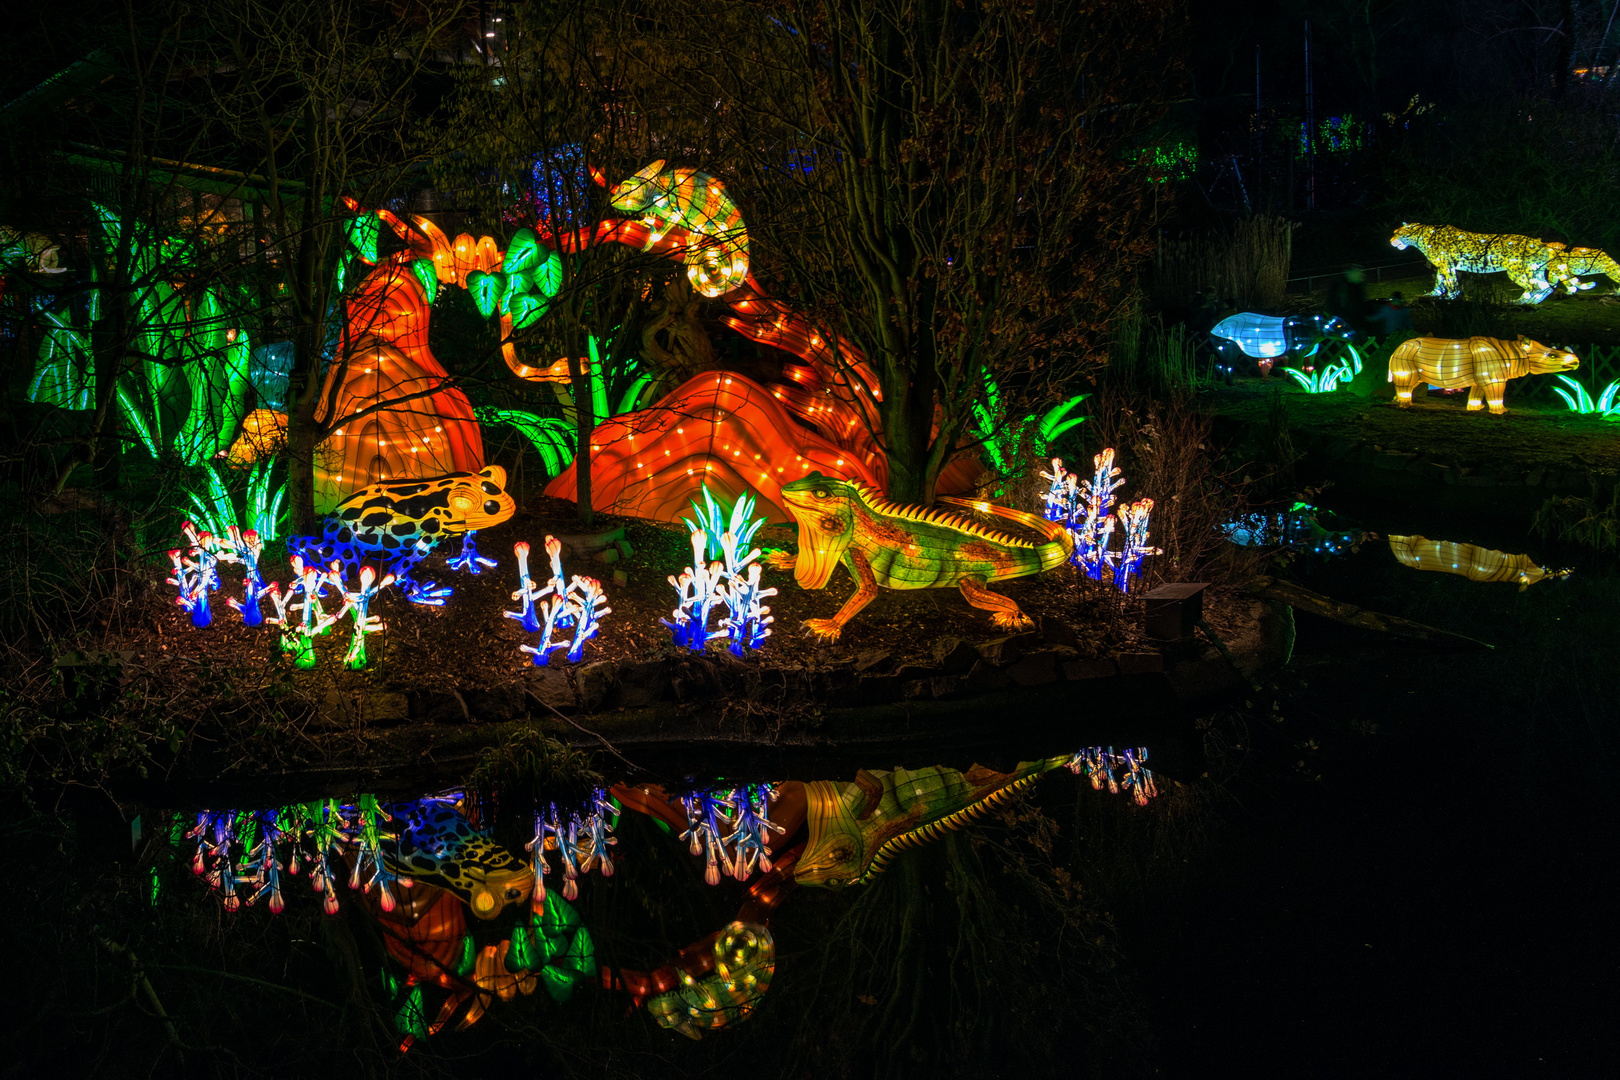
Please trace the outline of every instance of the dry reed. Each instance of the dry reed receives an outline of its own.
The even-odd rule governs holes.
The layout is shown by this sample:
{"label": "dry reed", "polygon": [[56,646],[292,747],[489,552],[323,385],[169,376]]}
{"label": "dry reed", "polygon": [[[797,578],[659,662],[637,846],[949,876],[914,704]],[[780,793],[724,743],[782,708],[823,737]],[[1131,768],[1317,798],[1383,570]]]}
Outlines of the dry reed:
{"label": "dry reed", "polygon": [[1161,306],[1171,308],[1189,307],[1196,293],[1211,293],[1245,307],[1268,307],[1280,304],[1285,296],[1291,260],[1292,222],[1272,213],[1241,218],[1228,227],[1207,229],[1174,237],[1161,236],[1154,257],[1153,298]]}

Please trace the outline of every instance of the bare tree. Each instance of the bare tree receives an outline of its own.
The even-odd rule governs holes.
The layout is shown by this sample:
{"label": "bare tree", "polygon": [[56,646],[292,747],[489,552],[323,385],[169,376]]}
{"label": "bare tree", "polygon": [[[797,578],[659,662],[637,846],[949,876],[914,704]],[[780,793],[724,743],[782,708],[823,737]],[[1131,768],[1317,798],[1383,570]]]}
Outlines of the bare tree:
{"label": "bare tree", "polygon": [[503,220],[537,227],[543,240],[562,249],[559,287],[543,320],[515,332],[517,348],[543,357],[566,357],[571,391],[558,390],[574,423],[578,513],[587,527],[593,519],[591,445],[594,428],[611,415],[609,403],[626,384],[640,343],[639,325],[644,310],[663,282],[674,276],[674,264],[660,256],[636,251],[612,239],[611,230],[624,217],[610,206],[606,175],[631,176],[652,154],[645,110],[639,107],[633,77],[643,72],[624,32],[629,19],[622,7],[585,0],[518,7],[506,15],[492,69],[462,71],[449,126],[461,134],[455,153],[438,161],[433,170],[441,185],[456,189],[458,201],[476,206],[492,224]]}
{"label": "bare tree", "polygon": [[339,392],[355,359],[345,350],[328,349],[329,326],[343,316],[345,226],[352,216],[344,197],[371,208],[398,192],[408,169],[432,157],[437,147],[419,140],[431,127],[417,123],[412,111],[421,81],[440,61],[460,59],[450,51],[468,6],[458,2],[412,6],[412,18],[398,18],[385,6],[354,0],[331,0],[318,4],[285,4],[272,0],[228,0],[207,9],[212,118],[224,137],[217,148],[243,172],[263,177],[263,212],[255,224],[266,264],[260,280],[275,290],[275,302],[259,309],[272,325],[260,334],[271,341],[283,331],[293,347],[286,429],[289,501],[300,532],[314,527],[314,465],[319,444],[369,411],[437,393],[445,387],[436,384],[358,411],[339,408]]}
{"label": "bare tree", "polygon": [[889,496],[904,502],[931,502],[940,471],[956,451],[987,434],[973,429],[974,410],[996,397],[1002,416],[1017,415],[1102,360],[1112,312],[1150,246],[1156,196],[1132,169],[1129,155],[1175,81],[1171,0],[1043,0],[1020,4],[934,0],[723,0],[666,6],[643,56],[674,91],[685,89],[688,120],[705,131],[745,211],[757,262],[824,331],[858,348],[876,373],[873,387],[849,364],[839,393],[878,402],[864,413],[889,462]]}

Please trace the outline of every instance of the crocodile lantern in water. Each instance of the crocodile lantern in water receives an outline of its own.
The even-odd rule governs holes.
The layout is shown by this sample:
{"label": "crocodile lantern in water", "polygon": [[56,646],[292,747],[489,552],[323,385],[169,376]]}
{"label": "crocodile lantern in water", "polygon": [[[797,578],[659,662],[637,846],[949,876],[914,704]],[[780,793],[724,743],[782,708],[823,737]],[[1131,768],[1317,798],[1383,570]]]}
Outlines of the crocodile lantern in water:
{"label": "crocodile lantern in water", "polygon": [[1033,626],[1014,601],[987,589],[988,583],[1036,574],[1065,564],[1073,549],[1073,541],[1061,523],[1048,522],[1038,516],[985,502],[941,497],[941,502],[1008,519],[1047,538],[1043,543],[1021,539],[990,528],[957,511],[891,503],[867,485],[814,474],[782,486],[782,499],[799,526],[799,554],[773,553],[769,564],[779,569],[794,569],[797,583],[805,589],[823,589],[837,564],[843,562],[857,583],[856,591],[833,618],[806,620],[810,632],[835,641],[848,621],[876,597],[879,587],[904,590],[956,586],[971,605],[989,611],[997,629],[1016,630]]}
{"label": "crocodile lantern in water", "polygon": [[1487,406],[1492,414],[1504,414],[1503,396],[1507,380],[1531,374],[1567,373],[1578,368],[1579,360],[1575,353],[1541,344],[1522,336],[1513,340],[1477,336],[1461,339],[1418,337],[1401,343],[1390,356],[1388,379],[1395,384],[1397,405],[1410,406],[1415,386],[1422,384],[1448,389],[1470,388],[1467,409],[1475,412]]}

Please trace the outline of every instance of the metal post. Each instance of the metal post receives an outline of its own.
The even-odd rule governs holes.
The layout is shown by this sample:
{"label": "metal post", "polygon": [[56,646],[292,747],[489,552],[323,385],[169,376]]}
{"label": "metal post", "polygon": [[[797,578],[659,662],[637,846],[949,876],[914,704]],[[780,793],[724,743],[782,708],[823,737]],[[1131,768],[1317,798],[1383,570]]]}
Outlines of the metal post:
{"label": "metal post", "polygon": [[1316,210],[1315,171],[1315,153],[1314,94],[1311,61],[1311,23],[1306,19],[1304,26],[1305,72],[1305,111],[1307,174],[1306,181],[1307,193],[1307,210]]}

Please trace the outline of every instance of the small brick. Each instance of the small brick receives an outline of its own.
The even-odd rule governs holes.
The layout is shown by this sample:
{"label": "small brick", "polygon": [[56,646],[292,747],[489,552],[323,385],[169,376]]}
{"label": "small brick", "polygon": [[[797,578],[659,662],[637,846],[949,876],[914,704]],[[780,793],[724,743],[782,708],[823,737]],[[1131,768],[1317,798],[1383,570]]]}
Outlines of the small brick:
{"label": "small brick", "polygon": [[1084,659],[1068,660],[1061,664],[1064,678],[1071,681],[1110,677],[1116,674],[1117,669],[1113,660],[1104,658],[1100,659]]}
{"label": "small brick", "polygon": [[1155,652],[1144,652],[1142,653],[1122,653],[1117,656],[1118,667],[1121,674],[1142,674],[1162,672],[1164,668],[1164,660],[1162,654]]}
{"label": "small brick", "polygon": [[1039,652],[1026,655],[1005,669],[1008,676],[1015,684],[1022,686],[1033,686],[1057,681],[1058,675],[1055,654],[1048,652]]}

